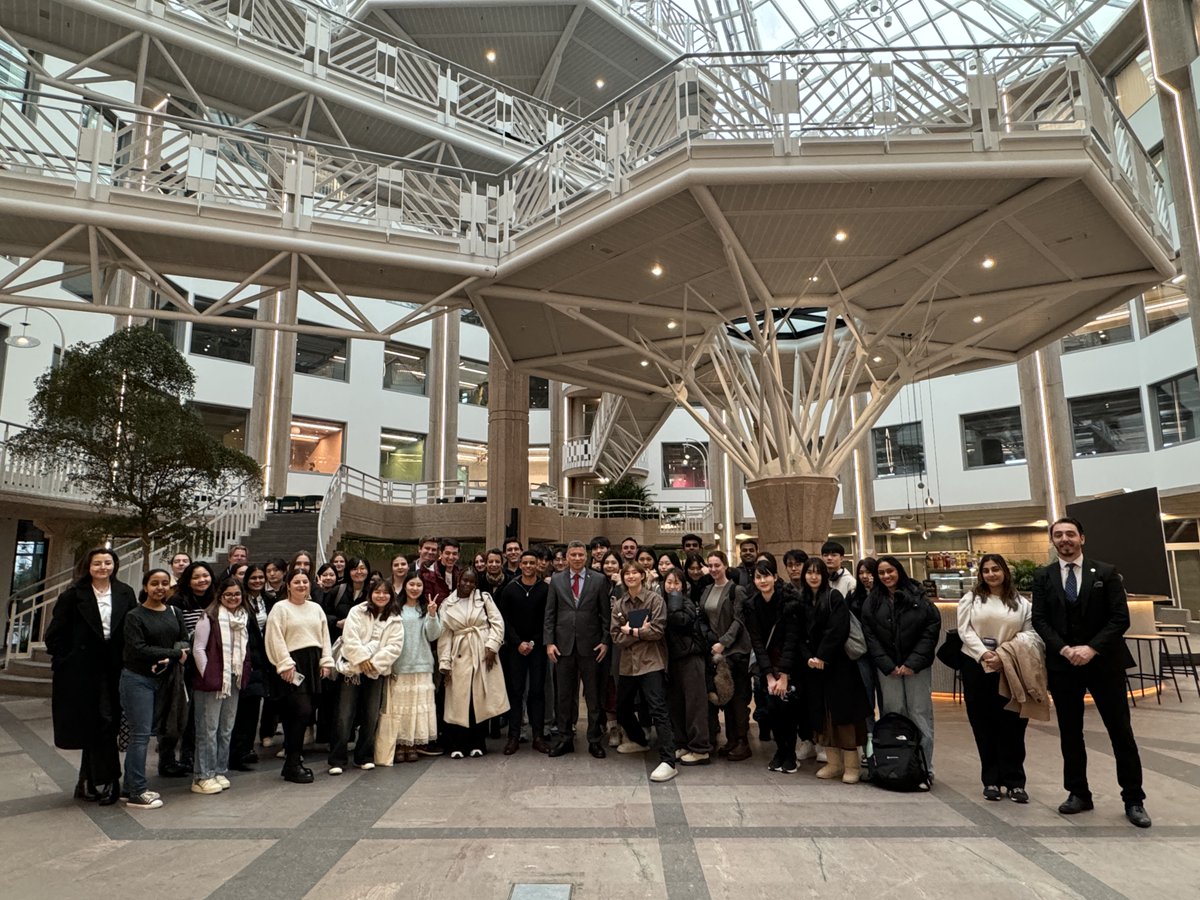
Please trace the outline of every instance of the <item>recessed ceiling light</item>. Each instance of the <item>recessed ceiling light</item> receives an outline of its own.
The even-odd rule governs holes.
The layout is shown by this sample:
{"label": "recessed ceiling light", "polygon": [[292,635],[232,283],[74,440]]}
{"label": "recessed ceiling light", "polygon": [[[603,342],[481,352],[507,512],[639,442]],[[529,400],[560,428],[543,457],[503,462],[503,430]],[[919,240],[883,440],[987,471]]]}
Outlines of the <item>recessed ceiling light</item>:
{"label": "recessed ceiling light", "polygon": [[995,259],[989,256],[984,258],[981,263],[982,268],[987,269],[991,269],[995,267],[996,263]]}
{"label": "recessed ceiling light", "polygon": [[843,230],[839,230],[834,234],[834,239],[839,242],[844,242],[848,239],[848,234]]}
{"label": "recessed ceiling light", "polygon": [[817,275],[812,275],[809,280],[814,283],[819,281],[819,276]]}
{"label": "recessed ceiling light", "polygon": [[648,367],[649,365],[649,361],[644,359],[640,361],[640,365],[643,367]]}
{"label": "recessed ceiling light", "polygon": [[882,357],[880,356],[874,356],[873,358],[873,362],[877,363],[881,363],[882,361]]}
{"label": "recessed ceiling light", "polygon": [[497,57],[496,51],[492,49],[488,49],[485,53],[485,58],[489,63],[493,63],[496,61]]}
{"label": "recessed ceiling light", "polygon": [[667,329],[675,329],[678,323],[674,319],[667,321]]}
{"label": "recessed ceiling light", "polygon": [[664,271],[663,267],[661,263],[655,262],[652,266],[650,270],[651,274],[656,277],[660,277]]}
{"label": "recessed ceiling light", "polygon": [[977,315],[973,317],[972,322],[975,324],[979,324],[984,321],[984,317],[981,315]]}
{"label": "recessed ceiling light", "polygon": [[606,84],[604,78],[597,78],[595,82],[595,87],[599,90],[604,88]]}

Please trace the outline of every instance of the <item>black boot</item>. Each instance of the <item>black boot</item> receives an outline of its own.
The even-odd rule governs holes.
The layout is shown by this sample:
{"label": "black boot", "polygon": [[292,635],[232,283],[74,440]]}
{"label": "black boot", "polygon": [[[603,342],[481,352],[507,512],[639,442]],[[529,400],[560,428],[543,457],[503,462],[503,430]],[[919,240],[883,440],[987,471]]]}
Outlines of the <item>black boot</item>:
{"label": "black boot", "polygon": [[308,784],[313,782],[314,778],[312,770],[304,767],[299,754],[289,754],[285,761],[281,775],[288,782],[300,784]]}
{"label": "black boot", "polygon": [[89,801],[94,802],[100,799],[100,795],[94,786],[90,784],[85,777],[81,777],[76,784],[74,792],[74,799]]}
{"label": "black boot", "polygon": [[100,806],[108,806],[116,804],[120,798],[120,784],[119,777],[106,785],[96,787],[101,795],[98,802]]}

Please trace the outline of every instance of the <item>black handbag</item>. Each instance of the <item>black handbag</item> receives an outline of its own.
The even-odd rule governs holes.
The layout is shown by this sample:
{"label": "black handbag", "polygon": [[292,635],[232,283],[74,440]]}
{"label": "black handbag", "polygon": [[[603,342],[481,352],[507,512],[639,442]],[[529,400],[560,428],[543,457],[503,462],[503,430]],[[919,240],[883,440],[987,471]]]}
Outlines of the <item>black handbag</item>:
{"label": "black handbag", "polygon": [[959,670],[963,663],[963,654],[962,650],[963,644],[955,628],[947,631],[943,642],[936,652],[936,657],[945,665],[954,670]]}

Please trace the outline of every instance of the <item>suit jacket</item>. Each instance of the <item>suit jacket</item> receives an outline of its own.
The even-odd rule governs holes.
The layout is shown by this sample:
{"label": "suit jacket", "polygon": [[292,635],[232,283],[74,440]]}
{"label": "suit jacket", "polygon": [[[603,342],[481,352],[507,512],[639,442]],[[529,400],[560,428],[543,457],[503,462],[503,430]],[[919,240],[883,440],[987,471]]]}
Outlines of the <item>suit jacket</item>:
{"label": "suit jacket", "polygon": [[[1081,620],[1081,635],[1085,643],[1096,651],[1097,655],[1089,665],[1121,671],[1135,664],[1123,637],[1130,624],[1127,600],[1121,577],[1113,566],[1084,556],[1080,564],[1078,596]],[[1053,563],[1037,570],[1034,577],[1032,596],[1032,624],[1046,645],[1047,671],[1065,671],[1074,667],[1060,653],[1067,644],[1069,629],[1066,597],[1057,558]]]}
{"label": "suit jacket", "polygon": [[586,567],[581,574],[580,596],[578,602],[574,600],[571,584],[572,571],[568,569],[553,575],[550,582],[544,623],[543,636],[545,644],[556,644],[560,654],[591,653],[592,648],[602,643],[611,644],[609,629],[611,610],[610,589],[611,581],[600,572]]}
{"label": "suit jacket", "polygon": [[124,652],[125,617],[136,605],[136,596],[129,585],[112,578],[110,638],[105,642],[96,597],[89,578],[85,577],[64,591],[55,602],[45,637],[46,648],[52,659],[52,713],[56,746],[62,749],[82,749],[101,725],[98,713],[100,692],[109,691],[113,710],[119,710],[117,693]]}

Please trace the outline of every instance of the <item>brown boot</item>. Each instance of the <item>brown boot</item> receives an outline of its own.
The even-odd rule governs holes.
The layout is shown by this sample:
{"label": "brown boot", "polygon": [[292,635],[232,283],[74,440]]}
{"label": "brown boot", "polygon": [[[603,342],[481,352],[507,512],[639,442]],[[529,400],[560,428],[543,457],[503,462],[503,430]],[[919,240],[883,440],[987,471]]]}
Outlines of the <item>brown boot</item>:
{"label": "brown boot", "polygon": [[742,761],[748,759],[752,756],[752,751],[747,741],[743,739],[737,742],[729,751],[725,758],[729,761],[734,762]]}
{"label": "brown boot", "polygon": [[855,784],[859,782],[861,778],[861,760],[858,748],[852,750],[843,750],[842,752],[844,763],[844,773],[842,777],[843,783],[850,784]]}
{"label": "brown boot", "polygon": [[531,742],[531,746],[534,751],[545,754],[549,753],[549,747],[542,736],[535,736]]}
{"label": "brown boot", "polygon": [[504,755],[513,755],[519,750],[520,742],[519,736],[511,736],[508,740],[504,747],[503,752]]}

